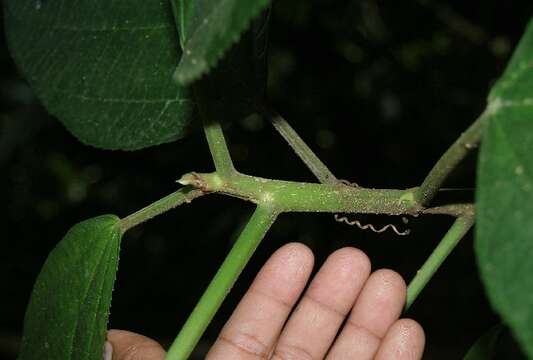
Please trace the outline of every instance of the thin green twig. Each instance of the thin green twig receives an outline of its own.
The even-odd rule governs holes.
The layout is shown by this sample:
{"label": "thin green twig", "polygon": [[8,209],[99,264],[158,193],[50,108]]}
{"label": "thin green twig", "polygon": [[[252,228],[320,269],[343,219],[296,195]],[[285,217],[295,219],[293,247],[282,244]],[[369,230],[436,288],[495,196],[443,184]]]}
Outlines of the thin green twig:
{"label": "thin green twig", "polygon": [[474,222],[474,215],[470,213],[459,217],[455,221],[444,237],[433,251],[416,275],[410,283],[407,290],[407,298],[405,306],[405,311],[407,311],[416,299],[419,294],[428,282],[457,244],[465,235],[472,226]]}
{"label": "thin green twig", "polygon": [[154,217],[163,213],[184,203],[188,203],[194,199],[205,194],[206,193],[191,186],[186,186],[147,206],[120,220],[120,227],[123,234],[129,229]]}
{"label": "thin green twig", "polygon": [[236,172],[225,139],[222,128],[220,123],[215,121],[205,120],[203,122],[204,130],[206,137],[216,170],[222,177],[230,177]]}
{"label": "thin green twig", "polygon": [[242,232],[228,255],[199,301],[167,353],[166,360],[184,360],[188,358],[202,335],[223,301],[266,233],[277,217],[277,213],[274,209],[262,206],[258,206]]}
{"label": "thin green twig", "polygon": [[433,167],[415,194],[415,199],[421,206],[427,206],[434,197],[450,173],[457,165],[472,149],[476,148],[479,142],[486,124],[486,113],[484,113],[458,138],[442,156]]}
{"label": "thin green twig", "polygon": [[318,157],[303,140],[282,116],[270,110],[267,115],[270,119],[273,126],[281,135],[319,181],[324,184],[332,184],[339,183],[337,179],[329,169]]}

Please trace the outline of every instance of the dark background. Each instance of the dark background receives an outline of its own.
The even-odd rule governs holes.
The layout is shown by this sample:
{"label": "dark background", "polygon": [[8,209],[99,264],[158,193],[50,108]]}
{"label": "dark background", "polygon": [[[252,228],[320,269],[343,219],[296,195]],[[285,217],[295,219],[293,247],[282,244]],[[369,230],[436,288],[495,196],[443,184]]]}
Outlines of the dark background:
{"label": "dark background", "polygon": [[[272,103],[284,115],[337,176],[368,187],[405,188],[418,185],[441,154],[483,110],[488,89],[500,75],[533,10],[532,1],[426,1],[422,0],[390,1],[291,0],[275,1],[272,16],[268,93]],[[49,252],[74,222],[108,212],[124,216],[176,189],[175,179],[191,170],[210,171],[212,167],[207,147],[200,131],[174,143],[135,152],[103,151],[82,145],[39,105],[31,90],[19,76],[2,39],[0,45],[0,198],[2,202],[0,218],[0,359],[14,359],[21,333],[23,315],[34,280]],[[130,231],[123,240],[120,267],[114,294],[110,326],[145,333],[168,345],[210,280],[252,210],[252,205],[228,197],[206,196]],[[355,245],[368,253],[375,268],[386,267],[397,270],[409,281],[451,224],[449,217],[424,216],[410,222],[411,236],[399,237],[390,232],[378,235],[335,222],[329,214],[287,214],[280,217],[259,248],[199,346],[198,355],[206,349],[267,257],[284,243],[296,240],[307,244],[315,251],[318,266],[336,248]],[[500,320],[491,310],[478,277],[471,233],[456,248],[407,314],[422,323],[427,335],[426,359],[461,359],[471,344],[482,332]],[[313,177],[270,126],[255,116],[232,125],[226,132],[238,170],[246,173],[285,180],[314,181]],[[475,153],[456,170],[445,186],[468,189],[456,192],[442,192],[439,201],[472,200],[475,181]],[[399,218],[359,217],[377,224],[393,223],[404,227]]]}

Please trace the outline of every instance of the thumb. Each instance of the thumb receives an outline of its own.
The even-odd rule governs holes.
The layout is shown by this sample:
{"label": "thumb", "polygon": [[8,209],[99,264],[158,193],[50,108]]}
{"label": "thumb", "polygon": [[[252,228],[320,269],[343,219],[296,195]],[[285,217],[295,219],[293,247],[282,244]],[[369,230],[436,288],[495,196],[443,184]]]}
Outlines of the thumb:
{"label": "thumb", "polygon": [[104,360],[163,360],[165,356],[165,352],[159,343],[149,338],[132,332],[121,330],[109,330],[107,334],[107,340],[104,351]]}

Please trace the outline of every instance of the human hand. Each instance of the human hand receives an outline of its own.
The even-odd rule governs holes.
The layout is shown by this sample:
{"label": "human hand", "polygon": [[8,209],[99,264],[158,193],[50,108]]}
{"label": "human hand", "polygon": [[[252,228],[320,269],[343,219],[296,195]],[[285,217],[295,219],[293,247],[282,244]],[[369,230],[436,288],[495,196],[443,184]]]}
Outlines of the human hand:
{"label": "human hand", "polygon": [[[370,261],[364,253],[354,248],[343,248],[331,254],[311,282],[303,297],[299,298],[308,281],[313,267],[313,254],[305,245],[291,242],[276,251],[263,267],[224,327],[207,355],[208,360],[269,359],[386,359],[404,360],[421,359],[425,340],[423,329],[416,321],[408,319],[399,319],[406,299],[406,285],[400,275],[393,271],[382,269],[370,274]],[[112,360],[163,360],[165,352],[156,341],[127,331],[109,330],[106,348],[108,356],[113,352]]]}

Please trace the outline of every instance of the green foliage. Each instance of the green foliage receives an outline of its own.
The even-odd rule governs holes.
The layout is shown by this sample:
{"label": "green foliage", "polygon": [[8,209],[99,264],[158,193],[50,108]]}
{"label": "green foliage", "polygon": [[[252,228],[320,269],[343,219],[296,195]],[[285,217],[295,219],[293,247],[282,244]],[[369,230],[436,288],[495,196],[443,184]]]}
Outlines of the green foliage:
{"label": "green foliage", "polygon": [[499,324],[491,328],[478,338],[476,342],[472,346],[466,355],[465,354],[464,360],[491,360],[495,358],[495,352],[498,339],[503,329],[503,326]]}
{"label": "green foliage", "polygon": [[103,148],[132,150],[176,140],[184,135],[191,118],[193,106],[187,90],[173,83],[172,76],[181,53],[169,3],[165,1],[126,0],[112,1],[6,0],[4,9],[7,38],[11,52],[21,71],[49,112],[58,117],[69,130],[84,143]]}
{"label": "green foliage", "polygon": [[533,20],[529,26],[503,76],[496,84],[490,95],[488,113],[488,127],[483,137],[478,170],[476,250],[480,271],[492,304],[510,326],[522,346],[529,356],[533,356],[533,284],[531,276],[533,271],[533,155]]}
{"label": "green foliage", "polygon": [[213,68],[231,46],[236,43],[255,17],[269,4],[269,0],[197,0],[193,1],[183,0],[172,0],[177,13],[176,17],[180,34],[180,41],[183,47],[183,55],[174,76],[181,85],[188,85]]}
{"label": "green foliage", "polygon": [[121,233],[118,223],[119,219],[113,215],[106,215],[87,220],[72,227],[48,257],[35,284],[26,314],[24,326],[25,329],[18,360],[58,360],[100,360],[105,339],[112,291],[118,264],[119,248]]}

